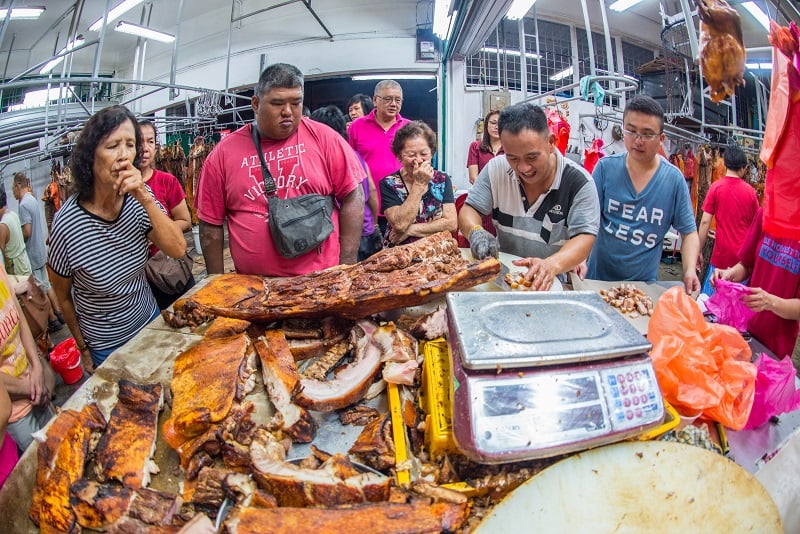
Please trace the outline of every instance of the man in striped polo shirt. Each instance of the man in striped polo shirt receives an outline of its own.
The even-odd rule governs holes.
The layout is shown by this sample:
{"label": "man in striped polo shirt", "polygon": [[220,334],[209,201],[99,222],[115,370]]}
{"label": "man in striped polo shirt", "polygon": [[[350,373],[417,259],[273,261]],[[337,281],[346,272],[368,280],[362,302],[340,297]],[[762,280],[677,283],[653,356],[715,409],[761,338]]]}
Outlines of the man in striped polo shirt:
{"label": "man in striped polo shirt", "polygon": [[[549,130],[546,115],[540,107],[524,102],[505,108],[500,114],[498,127],[505,154],[493,158],[479,174],[459,215],[459,227],[463,235],[468,236],[473,256],[478,260],[501,251],[523,257],[513,264],[529,268],[525,276],[535,290],[549,290],[556,275],[570,271],[587,259],[598,231],[600,216],[598,196],[592,178],[582,167],[563,157],[556,147],[556,138]],[[481,216],[491,214],[497,233],[497,239],[481,227]]]}

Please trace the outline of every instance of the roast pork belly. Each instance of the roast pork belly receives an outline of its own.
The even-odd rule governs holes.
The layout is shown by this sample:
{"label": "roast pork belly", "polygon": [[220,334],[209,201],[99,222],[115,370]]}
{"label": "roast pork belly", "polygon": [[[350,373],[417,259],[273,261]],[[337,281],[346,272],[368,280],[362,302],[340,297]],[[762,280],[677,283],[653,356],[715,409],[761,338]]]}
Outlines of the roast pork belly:
{"label": "roast pork belly", "polygon": [[359,402],[364,396],[377,375],[381,368],[381,353],[379,348],[372,342],[370,333],[374,333],[376,326],[374,322],[366,320],[360,320],[353,329],[355,338],[354,360],[349,364],[338,369],[334,378],[327,380],[319,380],[303,376],[300,380],[301,389],[294,394],[295,402],[299,405],[312,410],[326,412],[344,408]]}
{"label": "roast pork belly", "polygon": [[221,421],[228,415],[235,400],[243,398],[246,391],[242,383],[249,383],[251,378],[245,375],[255,369],[248,357],[252,355],[249,339],[244,332],[233,337],[213,339],[207,339],[183,352],[175,360],[171,385],[173,400],[171,417],[165,422],[163,431],[171,447],[177,449],[182,442],[206,432],[213,423]]}
{"label": "roast pork belly", "polygon": [[[500,271],[500,263],[494,257],[471,263],[463,258],[456,242],[449,232],[441,232],[406,245],[384,249],[363,262],[352,265],[342,265],[296,277],[263,280],[248,275],[228,274],[218,276],[194,294],[175,303],[175,316],[171,318],[170,324],[181,325],[198,315],[204,313],[262,322],[295,317],[315,317],[338,316],[351,319],[367,317],[383,311],[422,304],[449,291],[463,290],[494,279]],[[233,295],[224,295],[231,287],[246,286]]]}
{"label": "roast pork belly", "polygon": [[96,454],[97,474],[101,481],[114,479],[131,488],[145,487],[149,484],[150,474],[158,472],[158,467],[152,460],[156,442],[158,416],[163,404],[163,388],[161,384],[141,385],[124,379],[119,382],[118,402],[111,412],[106,430],[97,446]]}
{"label": "roast pork belly", "polygon": [[466,521],[468,510],[466,504],[442,502],[431,504],[425,500],[419,500],[409,503],[370,503],[358,504],[344,508],[296,508],[284,507],[273,509],[243,507],[237,508],[225,522],[226,533],[235,534],[254,534],[264,532],[265,525],[269,525],[269,532],[276,534],[296,534],[300,532],[312,532],[316,534],[340,534],[344,532],[374,532],[384,534],[399,534],[429,532],[450,532],[458,530]]}
{"label": "roast pork belly", "polygon": [[432,340],[446,335],[447,331],[447,320],[445,307],[437,306],[435,311],[420,316],[402,315],[397,320],[397,326],[402,329],[410,333],[415,337],[419,339]]}
{"label": "roast pork belly", "polygon": [[383,475],[370,472],[358,473],[347,458],[342,455],[333,455],[317,469],[304,468],[285,461],[281,456],[280,448],[276,448],[275,441],[264,432],[257,435],[250,447],[254,478],[260,486],[275,497],[279,506],[330,506],[363,502],[373,502],[384,501],[389,497],[390,479]]}
{"label": "roast pork belly", "polygon": [[175,495],[144,488],[132,489],[113,483],[99,483],[85,478],[77,481],[70,487],[70,502],[79,523],[82,527],[98,530],[123,531],[124,525],[142,525],[136,531],[143,532],[142,526],[171,526],[173,517],[180,508],[181,500]]}
{"label": "roast pork belly", "polygon": [[309,443],[315,436],[317,427],[316,423],[307,410],[295,404],[292,398],[300,388],[300,379],[295,362],[282,331],[278,330],[267,330],[264,339],[259,339],[255,344],[256,351],[261,359],[263,380],[270,399],[281,420],[281,428],[296,442]]}
{"label": "roast pork belly", "polygon": [[367,465],[378,470],[385,470],[396,465],[396,456],[390,416],[388,413],[372,421],[366,425],[348,452]]}
{"label": "roast pork belly", "polygon": [[396,327],[394,323],[391,322],[377,329],[372,336],[373,342],[381,348],[381,360],[385,363],[382,374],[384,381],[398,384],[413,385],[416,371],[419,366],[417,360],[418,343],[416,339],[402,329]]}
{"label": "roast pork belly", "polygon": [[66,410],[59,414],[47,429],[45,441],[39,446],[36,482],[29,511],[30,517],[42,532],[74,532],[78,529],[75,515],[70,507],[69,492],[71,484],[83,477],[86,459],[90,451],[91,443],[95,436],[105,428],[106,420],[95,403],[86,405],[80,412]]}
{"label": "roast pork belly", "polygon": [[204,337],[208,339],[217,338],[223,338],[236,335],[246,331],[251,324],[249,321],[224,317],[216,317],[205,332]]}

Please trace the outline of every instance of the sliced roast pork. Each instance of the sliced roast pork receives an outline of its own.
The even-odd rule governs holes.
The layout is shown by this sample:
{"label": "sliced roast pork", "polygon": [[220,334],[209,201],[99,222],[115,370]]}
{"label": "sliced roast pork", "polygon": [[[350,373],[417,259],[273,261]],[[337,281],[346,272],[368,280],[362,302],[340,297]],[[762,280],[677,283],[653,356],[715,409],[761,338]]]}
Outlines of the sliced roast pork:
{"label": "sliced roast pork", "polygon": [[163,388],[161,384],[141,385],[124,379],[119,382],[118,402],[111,412],[106,430],[97,446],[96,454],[97,474],[101,481],[114,479],[131,488],[146,487],[149,483],[151,473],[158,473],[158,467],[152,460],[156,442],[158,416],[163,404]]}
{"label": "sliced roast pork", "polygon": [[45,441],[39,446],[36,482],[29,512],[31,518],[42,532],[72,532],[76,530],[76,518],[70,506],[69,493],[71,484],[83,477],[84,468],[90,449],[92,440],[105,428],[106,420],[95,403],[85,406],[80,412],[66,410],[59,414],[47,429]]}
{"label": "sliced roast pork", "polygon": [[360,401],[374,381],[381,368],[381,351],[371,340],[377,326],[374,322],[367,320],[360,320],[352,330],[354,338],[354,358],[353,362],[339,369],[332,380],[319,380],[306,377],[299,379],[302,389],[294,395],[295,402],[299,405],[309,409],[324,412],[336,410],[348,407]]}
{"label": "sliced roast pork", "polygon": [[270,400],[282,419],[281,428],[296,442],[306,443],[312,441],[315,435],[317,427],[316,423],[308,411],[293,402],[293,397],[300,387],[299,375],[295,361],[290,351],[283,332],[279,330],[267,330],[264,339],[259,339],[255,344],[256,351],[261,359],[263,380],[266,387]]}
{"label": "sliced roast pork", "polygon": [[383,475],[371,472],[361,473],[354,468],[347,458],[342,455],[333,455],[317,469],[304,468],[288,462],[282,457],[282,448],[275,444],[275,438],[265,431],[259,431],[250,446],[253,475],[259,486],[274,496],[280,506],[329,506],[365,502],[376,502],[388,500],[391,479]]}
{"label": "sliced roast pork", "polygon": [[264,532],[265,525],[269,525],[269,532],[275,534],[296,534],[300,532],[312,532],[316,534],[340,534],[344,532],[372,532],[384,534],[399,534],[429,532],[455,532],[465,523],[467,516],[467,505],[444,502],[431,504],[426,500],[417,500],[410,503],[364,503],[342,508],[298,508],[284,507],[273,509],[244,507],[236,509],[225,523],[226,531],[231,534],[255,534]]}

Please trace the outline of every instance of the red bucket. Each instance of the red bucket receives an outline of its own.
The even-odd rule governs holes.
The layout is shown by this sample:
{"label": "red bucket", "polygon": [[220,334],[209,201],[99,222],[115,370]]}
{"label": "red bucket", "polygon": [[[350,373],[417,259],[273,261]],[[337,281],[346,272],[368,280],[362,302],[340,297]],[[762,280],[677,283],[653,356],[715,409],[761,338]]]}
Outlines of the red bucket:
{"label": "red bucket", "polygon": [[60,374],[66,384],[72,384],[79,381],[83,375],[83,370],[80,364],[80,352],[77,348],[74,338],[69,338],[54,347],[50,354],[50,363],[54,370]]}

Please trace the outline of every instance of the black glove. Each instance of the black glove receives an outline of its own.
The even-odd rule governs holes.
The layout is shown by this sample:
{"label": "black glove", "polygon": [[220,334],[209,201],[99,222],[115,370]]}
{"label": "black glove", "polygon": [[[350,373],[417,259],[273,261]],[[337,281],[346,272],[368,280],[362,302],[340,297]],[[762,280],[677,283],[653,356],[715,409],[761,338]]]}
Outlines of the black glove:
{"label": "black glove", "polygon": [[499,255],[499,244],[497,238],[483,228],[477,228],[470,233],[469,238],[471,254],[477,260],[482,260],[490,256],[497,258]]}

